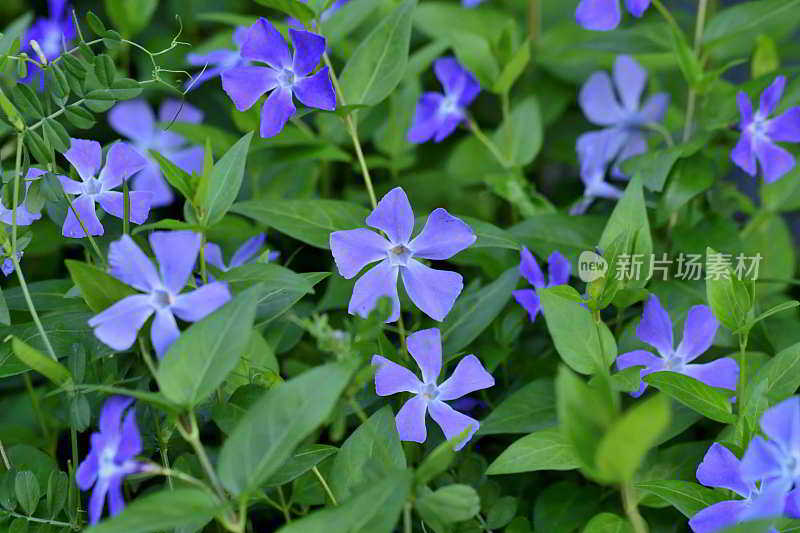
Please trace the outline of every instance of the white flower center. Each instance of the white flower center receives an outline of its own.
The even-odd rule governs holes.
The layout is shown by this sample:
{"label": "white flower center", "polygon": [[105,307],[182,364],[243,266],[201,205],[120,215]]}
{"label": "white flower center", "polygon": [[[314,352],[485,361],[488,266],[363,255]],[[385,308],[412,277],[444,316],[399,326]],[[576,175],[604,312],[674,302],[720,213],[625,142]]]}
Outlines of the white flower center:
{"label": "white flower center", "polygon": [[102,192],[102,183],[98,178],[93,177],[86,180],[83,184],[83,190],[85,194],[90,196],[94,196]]}
{"label": "white flower center", "polygon": [[391,266],[406,266],[409,260],[413,256],[413,252],[409,248],[402,244],[398,244],[393,247],[388,251],[388,255],[390,262]]}
{"label": "white flower center", "polygon": [[447,95],[442,101],[439,108],[439,113],[443,115],[447,115],[456,114],[460,113],[460,108],[458,104],[457,97],[454,95]]}
{"label": "white flower center", "polygon": [[114,460],[116,453],[116,448],[107,445],[102,451],[98,460],[98,476],[101,478],[108,478],[114,475],[118,468]]}
{"label": "white flower center", "polygon": [[153,306],[157,309],[161,309],[169,307],[175,303],[175,299],[173,295],[169,292],[165,290],[154,290],[151,294],[151,302]]}
{"label": "white flower center", "polygon": [[432,401],[437,399],[439,395],[439,391],[437,385],[430,383],[423,386],[420,392],[424,399],[428,401]]}
{"label": "white flower center", "polygon": [[282,88],[292,88],[295,82],[296,77],[292,70],[287,68],[285,68],[279,72],[277,76],[277,81],[278,85]]}
{"label": "white flower center", "polygon": [[768,138],[766,123],[767,123],[767,118],[760,116],[760,113],[756,113],[751,124],[747,128],[748,132],[754,137],[764,139]]}

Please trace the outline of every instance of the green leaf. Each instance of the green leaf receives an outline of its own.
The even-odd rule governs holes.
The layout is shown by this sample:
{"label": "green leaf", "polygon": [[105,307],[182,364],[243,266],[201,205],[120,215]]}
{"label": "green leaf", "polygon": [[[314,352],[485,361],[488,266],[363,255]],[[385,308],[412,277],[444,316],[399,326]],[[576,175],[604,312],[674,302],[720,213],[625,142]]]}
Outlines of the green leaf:
{"label": "green leaf", "polygon": [[85,533],[116,533],[124,531],[126,533],[153,533],[189,525],[204,524],[225,508],[208,491],[195,488],[176,488],[172,490],[163,490],[140,496],[129,502],[121,513],[87,529]]}
{"label": "green leaf", "polygon": [[616,343],[612,333],[602,321],[595,321],[588,309],[579,304],[580,296],[571,286],[563,285],[537,290],[542,310],[557,351],[563,360],[575,371],[584,374],[589,374],[605,371],[615,360],[617,353]]}
{"label": "green leaf", "polygon": [[296,451],[285,464],[266,481],[265,485],[269,487],[283,485],[292,481],[311,469],[318,464],[329,457],[337,453],[338,449],[334,446],[319,444],[312,444]]}
{"label": "green leaf", "polygon": [[743,2],[719,11],[710,19],[703,34],[703,42],[708,44],[723,39],[731,39],[745,33],[757,33],[779,21],[793,18],[800,6],[800,0],[763,0],[759,1]]}
{"label": "green leaf", "polygon": [[5,28],[0,36],[0,56],[4,56],[11,48],[15,40],[22,37],[25,30],[30,24],[33,19],[34,12],[26,12],[12,21]]}
{"label": "green leaf", "polygon": [[493,87],[500,74],[500,68],[497,61],[492,52],[490,40],[480,35],[472,33],[451,33],[448,38],[459,62],[470,72],[475,76],[483,87]]}
{"label": "green leaf", "polygon": [[11,90],[11,97],[19,110],[24,114],[30,115],[38,119],[44,117],[44,109],[37,95],[28,85],[22,84],[15,84]]}
{"label": "green leaf", "polygon": [[319,248],[329,249],[330,232],[362,227],[369,211],[361,206],[344,201],[319,199],[307,200],[266,199],[254,200],[237,203],[232,206],[231,211],[254,219],[298,240]]}
{"label": "green leaf", "polygon": [[635,530],[628,520],[612,513],[604,512],[596,515],[588,522],[581,533],[634,533]]}
{"label": "green leaf", "polygon": [[310,24],[316,16],[313,10],[308,6],[297,0],[254,0],[259,4],[282,12],[300,21],[305,25]]}
{"label": "green leaf", "polygon": [[244,136],[231,147],[220,160],[216,162],[210,175],[206,200],[203,206],[206,210],[203,219],[205,225],[210,226],[220,221],[230,208],[237,196],[241,187],[249,147],[253,133],[251,132]]}
{"label": "green leaf", "polygon": [[350,0],[336,10],[336,16],[331,17],[322,23],[323,30],[328,46],[330,47],[337,44],[343,40],[376,10],[380,6],[380,2],[376,2],[373,0]]}
{"label": "green leaf", "polygon": [[39,164],[46,166],[52,163],[54,159],[54,156],[51,147],[45,143],[41,136],[31,129],[26,129],[24,135],[24,142],[31,154]]}
{"label": "green leaf", "polygon": [[249,341],[249,334],[252,329],[257,302],[263,292],[263,287],[257,285],[238,295],[222,307],[203,319],[193,324],[172,344],[158,367],[157,380],[160,390],[169,400],[188,408],[195,406],[214,391],[237,364]]}
{"label": "green leaf", "polygon": [[463,484],[451,484],[423,495],[416,500],[415,505],[418,511],[422,514],[423,518],[435,517],[433,521],[446,524],[466,521],[477,515],[480,510],[480,498],[473,487]]}
{"label": "green leaf", "polygon": [[46,494],[47,514],[52,517],[56,516],[63,508],[66,503],[69,487],[69,477],[65,472],[54,470],[50,474],[48,481]]}
{"label": "green leaf", "polygon": [[762,382],[766,381],[766,394],[772,404],[776,404],[794,394],[800,386],[800,343],[797,343],[782,350],[763,365],[753,379],[748,389],[753,390]]}
{"label": "green leaf", "polygon": [[56,385],[67,388],[71,388],[73,381],[72,376],[67,368],[43,353],[27,344],[15,336],[11,338],[12,349],[17,358],[19,359],[29,367],[43,375],[52,381]]}
{"label": "green leaf", "polygon": [[96,122],[92,113],[86,109],[76,104],[72,104],[64,108],[65,112],[64,113],[68,121],[77,128],[82,129],[90,129]]}
{"label": "green leaf", "polygon": [[519,280],[519,270],[516,266],[509,269],[494,281],[474,293],[463,295],[458,300],[448,315],[442,327],[442,336],[445,354],[454,354],[470,344],[500,313],[506,305]]}
{"label": "green leaf", "polygon": [[68,150],[71,143],[69,135],[65,128],[58,122],[50,118],[44,118],[42,127],[45,137],[50,145],[58,152],[64,152]]}
{"label": "green leaf", "polygon": [[[649,151],[643,154],[635,156],[625,160],[622,166],[625,173],[632,176],[636,175],[640,178],[644,186],[653,191],[661,192],[673,168],[679,160],[692,156],[707,145],[710,139],[710,134],[699,134],[688,142],[672,147],[668,147]],[[715,169],[712,167],[712,174]]]}
{"label": "green leaf", "polygon": [[137,34],[148,25],[158,5],[158,0],[104,0],[105,10],[115,27],[119,29],[124,36],[131,37]]}
{"label": "green leaf", "polygon": [[218,470],[223,484],[231,492],[237,495],[254,490],[280,468],[291,455],[296,446],[328,418],[354,371],[353,362],[345,361],[316,367],[271,389],[249,410],[223,445],[220,455]]}
{"label": "green leaf", "polygon": [[102,270],[90,264],[73,260],[66,260],[65,264],[75,285],[80,289],[81,295],[91,309],[96,312],[102,311],[125,297],[135,294],[133,289]]}
{"label": "green leaf", "polygon": [[711,387],[691,377],[678,373],[666,371],[661,371],[645,376],[644,381],[657,388],[664,393],[697,412],[713,420],[724,423],[731,423],[735,421],[735,417],[732,413],[731,401],[728,394],[719,389]]}
{"label": "green leaf", "polygon": [[506,93],[510,90],[514,83],[524,71],[530,61],[531,51],[531,43],[529,38],[519,46],[514,54],[504,67],[496,80],[492,91],[500,95]]}
{"label": "green leaf", "polygon": [[596,511],[603,498],[600,488],[595,485],[580,485],[570,481],[563,481],[548,486],[537,495],[533,511],[533,519],[536,532],[573,532],[579,529]]}
{"label": "green leaf", "polygon": [[677,29],[671,27],[673,39],[673,48],[678,65],[685,79],[690,87],[696,87],[703,76],[703,68],[687,41],[684,33]]}
{"label": "green leaf", "polygon": [[340,82],[342,93],[347,104],[376,105],[385,99],[399,83],[403,76],[408,58],[413,11],[416,6],[416,0],[405,0],[377,25],[355,50],[340,75]]}
{"label": "green leaf", "polygon": [[[470,249],[485,248],[502,248],[514,250],[519,250],[521,246],[517,241],[514,236],[507,231],[487,222],[467,216],[459,215],[454,215],[469,225],[476,235],[477,239]],[[424,222],[421,216],[417,219],[417,223]]]}
{"label": "green leaf", "polygon": [[470,427],[466,427],[461,433],[442,443],[431,452],[425,458],[415,470],[415,482],[419,485],[425,485],[447,470],[455,459],[457,454],[456,448],[462,441],[468,437],[470,431]]}
{"label": "green leaf", "polygon": [[509,433],[526,433],[551,427],[556,425],[556,410],[555,393],[552,378],[541,378],[527,384],[510,395],[494,408],[488,416],[482,420],[477,435],[485,435]]}
{"label": "green leaf", "polygon": [[189,174],[156,151],[154,150],[149,150],[149,154],[157,161],[161,169],[162,174],[169,184],[176,189],[187,199],[192,199],[193,193],[191,183],[191,178]]}
{"label": "green leaf", "polygon": [[730,498],[722,492],[690,482],[675,480],[659,480],[657,481],[644,481],[635,483],[635,487],[644,492],[652,494],[662,499],[677,509],[689,519],[700,511],[713,504]]}
{"label": "green leaf", "polygon": [[513,106],[509,119],[502,124],[494,136],[494,140],[511,164],[515,166],[524,166],[532,162],[541,149],[543,138],[543,129],[541,115],[537,98],[532,94]]}
{"label": "green leaf", "polygon": [[15,481],[15,494],[18,502],[27,515],[32,515],[36,509],[41,496],[41,491],[40,486],[33,472],[29,471],[21,471],[16,474]]}
{"label": "green leaf", "polygon": [[95,58],[94,65],[94,71],[98,80],[103,87],[111,87],[111,86],[116,78],[116,68],[113,61],[109,55],[105,54],[100,54]]}
{"label": "green leaf", "polygon": [[596,471],[602,479],[620,482],[630,481],[639,467],[646,453],[658,443],[659,436],[667,429],[670,418],[670,403],[666,395],[657,395],[639,403],[624,413],[622,417],[613,423],[601,441],[596,453]]}
{"label": "green leaf", "polygon": [[86,15],[87,22],[90,28],[96,35],[100,36],[105,33],[106,29],[105,26],[99,18],[92,11],[88,11]]}
{"label": "green leaf", "polygon": [[563,254],[574,264],[582,251],[594,249],[602,234],[605,217],[590,215],[574,216],[563,213],[544,213],[529,217],[523,222],[514,226],[507,231],[521,243],[528,247],[533,253],[542,258],[546,258],[554,251],[558,250]]}
{"label": "green leaf", "polygon": [[547,470],[569,470],[579,468],[581,463],[576,454],[573,446],[558,429],[547,429],[532,433],[514,442],[500,454],[497,459],[488,466],[487,475],[494,475]]}
{"label": "green leaf", "polygon": [[706,251],[706,296],[712,311],[717,320],[730,330],[735,331],[742,327],[746,327],[749,322],[754,300],[755,280],[738,279],[736,272],[732,269],[730,264],[731,254],[722,254],[707,246]]}

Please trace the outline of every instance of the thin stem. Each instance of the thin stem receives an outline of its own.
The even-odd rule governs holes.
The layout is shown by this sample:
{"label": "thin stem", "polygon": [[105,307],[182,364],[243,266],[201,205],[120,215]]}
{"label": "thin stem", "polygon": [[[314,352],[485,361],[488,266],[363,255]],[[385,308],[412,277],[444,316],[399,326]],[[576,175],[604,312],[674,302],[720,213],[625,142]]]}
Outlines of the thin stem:
{"label": "thin stem", "polygon": [[362,423],[366,423],[368,421],[368,417],[356,400],[351,396],[350,401],[351,406],[356,414],[358,416]]}
{"label": "thin stem", "polygon": [[406,502],[403,511],[404,533],[412,533],[411,508],[411,502]]}
{"label": "thin stem", "polygon": [[492,154],[504,168],[509,168],[510,166],[505,157],[496,146],[482,131],[475,121],[471,117],[467,117],[469,128],[475,136]]}
{"label": "thin stem", "polygon": [[208,487],[200,480],[190,475],[180,471],[169,468],[162,468],[158,467],[158,469],[154,471],[167,477],[170,488],[172,489],[172,479],[173,477],[180,480],[199,487],[208,490]]}
{"label": "thin stem", "polygon": [[215,490],[218,496],[223,502],[227,499],[221,483],[211,463],[199,438],[197,424],[194,412],[190,410],[188,414],[191,429],[187,432],[180,420],[177,425],[183,437],[191,445],[195,452],[201,465]]}
{"label": "thin stem", "polygon": [[316,465],[311,469],[319,481],[327,495],[330,499],[334,506],[338,506],[338,503],[328,484]]}
{"label": "thin stem", "polygon": [[[708,0],[699,0],[695,26],[694,45],[694,55],[700,60],[700,55],[705,22],[708,5]],[[683,132],[683,142],[687,142],[691,135],[693,116],[695,112],[696,105],[697,93],[695,89],[690,86],[687,101],[687,109]]]}
{"label": "thin stem", "polygon": [[79,530],[80,528],[73,524],[65,522],[55,520],[39,518],[31,516],[20,514],[10,511],[4,509],[0,510],[0,514],[1,513],[14,518],[20,518],[32,522],[50,525],[54,526],[61,527],[69,528],[73,530]]}
{"label": "thin stem", "polygon": [[663,17],[671,26],[678,31],[681,31],[680,27],[675,19],[662,3],[660,0],[652,0],[653,5],[660,13]]}
{"label": "thin stem", "polygon": [[648,533],[648,527],[638,510],[636,495],[631,482],[627,482],[621,487],[623,504],[626,514],[634,529],[635,533]]}
{"label": "thin stem", "polygon": [[157,374],[153,359],[142,338],[143,337],[139,337],[138,341],[143,360],[147,366],[153,377],[157,382]]}
{"label": "thin stem", "polygon": [[408,352],[406,342],[406,329],[404,323],[403,317],[401,312],[398,317],[398,334],[400,338],[401,344],[401,350],[404,357],[408,358]]}
{"label": "thin stem", "polygon": [[130,204],[130,199],[128,183],[127,179],[123,179],[123,234],[128,235],[129,233]]}
{"label": "thin stem", "polygon": [[739,399],[738,404],[738,412],[740,420],[744,415],[745,410],[744,399],[745,389],[747,385],[747,365],[746,350],[748,342],[749,332],[744,332],[739,334],[740,356],[739,367],[739,381],[737,389],[737,395]]}
{"label": "thin stem", "polygon": [[2,460],[6,470],[10,470],[12,467],[12,465],[6,453],[5,449],[3,445],[2,440],[0,440],[0,457],[2,457]]}
{"label": "thin stem", "polygon": [[45,421],[44,416],[41,410],[39,401],[32,383],[29,373],[23,373],[23,378],[26,388],[31,400],[31,404],[42,431],[43,435],[47,441],[49,433]]}
{"label": "thin stem", "polygon": [[662,124],[655,122],[650,122],[645,124],[646,127],[660,134],[669,148],[674,147],[674,141],[669,131]]}
{"label": "thin stem", "polygon": [[[65,107],[63,107],[44,118],[30,126],[26,129],[32,130],[42,126],[45,121],[49,119],[53,119],[59,116],[65,112]],[[83,103],[86,100],[82,98],[69,105],[73,106],[77,106]]]}
{"label": "thin stem", "polygon": [[532,43],[537,42],[541,31],[541,0],[529,0],[528,19],[528,30],[530,39]]}
{"label": "thin stem", "polygon": [[291,515],[289,511],[289,507],[286,502],[282,487],[278,486],[277,490],[280,500],[280,507],[284,515],[284,518],[288,524],[292,522]]}
{"label": "thin stem", "polygon": [[200,266],[201,278],[204,284],[208,284],[207,269],[205,253],[206,236],[203,232],[199,256],[200,256]]}

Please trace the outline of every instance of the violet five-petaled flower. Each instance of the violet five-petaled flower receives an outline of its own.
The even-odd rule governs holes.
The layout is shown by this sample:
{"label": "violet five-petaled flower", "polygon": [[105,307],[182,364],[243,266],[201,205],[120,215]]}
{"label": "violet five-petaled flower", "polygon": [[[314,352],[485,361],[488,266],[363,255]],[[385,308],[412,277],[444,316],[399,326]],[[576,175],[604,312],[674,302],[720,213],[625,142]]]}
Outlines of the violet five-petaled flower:
{"label": "violet five-petaled flower", "polygon": [[[76,196],[71,201],[62,229],[63,236],[78,238],[85,237],[87,232],[91,235],[104,235],[104,229],[95,211],[95,202],[99,203],[105,212],[120,219],[124,218],[124,196],[122,192],[112,190],[119,186],[125,180],[146,166],[147,161],[131,146],[124,142],[115,142],[108,151],[104,168],[100,169],[102,161],[102,147],[97,141],[72,138],[70,148],[63,154],[78,173],[80,182],[64,176],[58,176],[64,192]],[[151,203],[152,193],[145,191],[129,191],[130,221],[141,224],[148,218]],[[86,227],[85,233],[81,223]]]}
{"label": "violet five-petaled flower", "polygon": [[244,44],[249,28],[245,26],[238,26],[234,31],[232,35],[232,41],[235,46],[235,49],[226,48],[214,50],[206,53],[189,53],[186,57],[187,63],[193,66],[206,66],[206,69],[186,82],[186,87],[191,90],[196,88],[207,81],[220,75],[231,68],[248,65],[251,63],[242,57],[241,50]]}
{"label": "violet five-petaled flower", "polygon": [[377,367],[375,378],[376,395],[387,396],[402,392],[411,392],[414,396],[405,403],[396,416],[396,427],[401,440],[423,443],[427,437],[425,414],[429,413],[442,430],[447,440],[457,436],[469,427],[468,436],[455,447],[460,450],[471,438],[480,426],[478,421],[452,408],[444,401],[455,400],[473,392],[493,386],[495,382],[491,374],[487,372],[477,357],[471,354],[461,359],[450,377],[441,384],[437,384],[442,365],[442,350],[440,329],[434,328],[415,332],[407,337],[407,348],[422,372],[422,380],[409,370],[379,355],[374,355],[371,363]]}
{"label": "violet five-petaled flower", "polygon": [[180,335],[175,316],[187,322],[198,321],[225,304],[232,297],[225,282],[213,282],[187,293],[181,293],[191,274],[201,246],[202,235],[189,231],[151,232],[149,242],[159,265],[158,271],[129,235],[124,235],[109,246],[110,272],[112,276],[142,292],[122,299],[89,320],[97,338],[115,350],[120,351],[130,348],[135,341],[138,331],[151,315],[155,315],[151,328],[151,340],[157,354],[161,359],[171,345]]}
{"label": "violet five-petaled flower", "polygon": [[[204,249],[206,262],[224,272],[243,265],[251,261],[258,255],[266,240],[266,234],[262,233],[245,241],[234,253],[229,264],[225,264],[221,248],[216,244],[210,242],[205,244]],[[274,251],[270,251],[267,257],[268,261],[273,261],[279,257],[279,252]]]}
{"label": "violet five-petaled flower", "polygon": [[[74,39],[76,34],[71,15],[71,6],[64,0],[48,0],[49,17],[37,19],[26,31],[21,41],[21,50],[37,58],[29,42],[34,39],[49,62],[59,56],[65,51],[65,45]],[[27,63],[27,75],[21,81],[26,84],[33,80],[41,70],[34,63]],[[39,87],[43,88],[44,79],[42,77]]]}
{"label": "violet five-petaled flower", "polygon": [[516,290],[512,292],[514,299],[528,312],[531,323],[535,320],[540,310],[540,302],[536,290],[542,288],[566,284],[569,279],[571,266],[568,260],[558,251],[552,252],[548,259],[548,279],[547,283],[538,263],[526,246],[520,252],[520,261],[519,270],[521,275],[532,285],[534,289],[526,289]]}
{"label": "violet five-petaled flower", "polygon": [[462,277],[458,273],[433,269],[414,259],[445,260],[475,243],[476,236],[468,225],[441,208],[435,209],[429,216],[424,227],[418,236],[410,241],[415,221],[410,203],[402,188],[398,187],[388,192],[366,219],[366,224],[385,233],[386,238],[365,228],[332,232],[330,236],[330,247],[340,274],[347,279],[353,278],[368,264],[380,261],[356,281],[347,312],[366,317],[373,309],[380,298],[386,296],[392,300],[392,312],[387,322],[396,321],[401,313],[397,287],[397,277],[401,274],[406,292],[414,304],[431,318],[440,321],[448,314],[463,287]]}
{"label": "violet five-petaled flower", "polygon": [[[575,15],[577,23],[581,26],[586,29],[597,31],[607,31],[615,29],[620,23],[622,15],[620,7],[619,0],[581,0],[577,7]],[[625,4],[628,11],[635,17],[640,18],[650,5],[651,0],[625,0]]]}
{"label": "violet five-petaled flower", "polygon": [[90,524],[96,524],[100,519],[107,495],[111,516],[119,514],[124,508],[122,486],[125,477],[145,470],[146,466],[133,458],[142,451],[141,437],[136,422],[135,407],[131,406],[133,399],[113,395],[104,403],[99,418],[99,431],[91,434],[91,450],[78,467],[76,474],[76,483],[81,490],[86,491],[93,487],[88,509]]}
{"label": "violet five-petaled flower", "polygon": [[[694,533],[716,533],[747,520],[770,517],[770,508],[763,506],[761,496],[767,487],[763,479],[747,480],[743,477],[742,463],[727,447],[715,442],[707,452],[697,470],[696,475],[698,481],[705,486],[730,490],[742,498],[722,501],[709,506],[694,515],[688,523]],[[773,527],[769,533],[778,533]],[[765,496],[770,496],[768,489]]]}
{"label": "violet five-petaled flower", "polygon": [[248,110],[265,92],[272,91],[264,103],[261,111],[260,132],[261,137],[270,138],[281,132],[285,124],[296,112],[293,96],[306,106],[327,110],[334,110],[336,106],[336,97],[327,66],[312,74],[326,49],[325,37],[309,32],[290,28],[289,32],[294,48],[293,58],[282,36],[265,18],[261,18],[249,28],[241,53],[242,58],[264,63],[268,66],[242,66],[229,69],[222,73],[222,86],[239,111]]}
{"label": "violet five-petaled flower", "polygon": [[[685,320],[682,340],[676,349],[674,347],[672,321],[656,295],[651,294],[645,303],[643,313],[635,335],[642,341],[654,347],[658,351],[658,356],[644,350],[637,350],[619,355],[616,360],[618,371],[634,366],[644,366],[640,373],[641,377],[660,371],[669,371],[684,374],[713,387],[735,390],[739,373],[738,363],[732,358],[726,357],[704,364],[689,364],[710,348],[719,324],[709,308],[704,305],[697,305],[690,308]],[[639,390],[630,395],[638,398],[645,390],[648,385],[642,381]]]}
{"label": "violet five-petaled flower", "polygon": [[434,63],[434,73],[444,89],[444,94],[436,92],[425,92],[418,101],[412,123],[407,135],[408,141],[412,143],[423,143],[432,139],[436,142],[440,142],[451,134],[466,118],[466,109],[477,96],[480,91],[480,85],[476,78],[468,71],[453,57],[438,58]]}
{"label": "violet five-petaled flower", "polygon": [[[146,166],[132,177],[131,189],[135,191],[148,191],[152,194],[151,207],[158,207],[171,204],[174,198],[174,194],[164,178],[159,163],[148,153],[151,149],[159,153],[188,173],[202,172],[204,161],[204,148],[200,146],[190,146],[184,137],[172,131],[163,130],[156,125],[156,118],[152,110],[144,99],[137,99],[117,103],[108,114],[109,125],[117,132],[130,140],[138,154],[146,159]],[[200,123],[204,113],[195,107],[175,99],[165,99],[160,106],[158,113],[158,122],[165,123],[177,122]]]}
{"label": "violet five-petaled flower", "polygon": [[796,163],[794,156],[775,142],[800,142],[800,106],[794,107],[771,119],[769,117],[776,109],[785,88],[786,80],[785,76],[779,76],[761,93],[759,109],[754,115],[750,97],[744,92],[739,93],[737,99],[741,117],[739,127],[741,131],[740,140],[731,152],[731,160],[751,176],[757,176],[757,160],[761,167],[765,182],[770,183],[780,179],[793,169]]}

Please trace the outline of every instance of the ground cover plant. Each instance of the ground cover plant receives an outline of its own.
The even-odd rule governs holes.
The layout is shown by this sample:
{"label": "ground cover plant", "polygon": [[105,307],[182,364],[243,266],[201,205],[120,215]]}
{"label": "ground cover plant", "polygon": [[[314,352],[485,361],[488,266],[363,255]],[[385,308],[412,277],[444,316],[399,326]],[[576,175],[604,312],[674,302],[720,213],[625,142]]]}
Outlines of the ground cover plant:
{"label": "ground cover plant", "polygon": [[800,0],[199,0],[28,1],[12,0],[0,6],[0,262],[5,279],[0,290],[0,530],[14,532],[534,533],[783,533],[800,530],[800,326],[796,250],[800,196]]}

